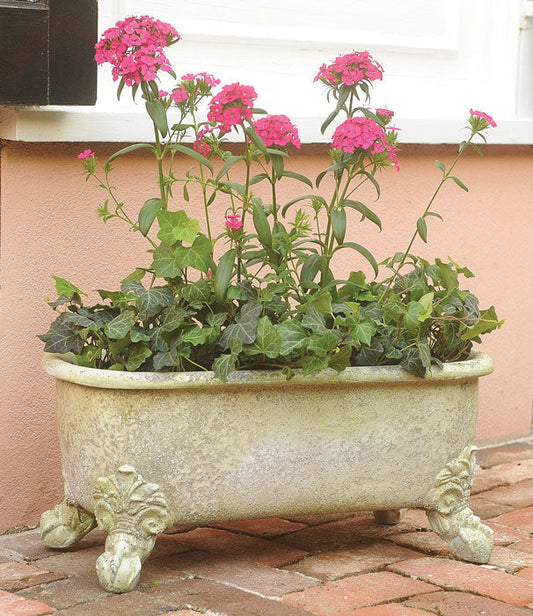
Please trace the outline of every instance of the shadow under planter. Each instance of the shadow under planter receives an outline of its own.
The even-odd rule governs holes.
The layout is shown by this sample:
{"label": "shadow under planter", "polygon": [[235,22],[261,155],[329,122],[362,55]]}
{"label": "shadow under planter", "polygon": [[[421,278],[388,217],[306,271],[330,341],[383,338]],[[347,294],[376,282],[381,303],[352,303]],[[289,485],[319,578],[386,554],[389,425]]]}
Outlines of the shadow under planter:
{"label": "shadow under planter", "polygon": [[65,500],[41,518],[41,535],[46,546],[59,548],[74,544],[96,525],[108,534],[104,553],[97,560],[97,572],[102,586],[110,592],[128,592],[137,586],[142,566],[160,533],[170,526],[190,527],[246,519],[375,510],[377,522],[394,523],[399,509],[410,507],[425,508],[433,530],[446,541],[459,558],[480,564],[489,561],[494,533],[471,512],[469,501],[475,463],[474,437],[478,405],[478,377],[492,372],[492,359],[477,352],[467,361],[446,364],[422,380],[395,366],[353,367],[339,374],[327,371],[288,380],[281,373],[266,371],[234,372],[225,385],[206,372],[174,373],[124,373],[80,367],[57,355],[47,355],[42,362],[46,371],[57,378],[58,423],[65,483]]}

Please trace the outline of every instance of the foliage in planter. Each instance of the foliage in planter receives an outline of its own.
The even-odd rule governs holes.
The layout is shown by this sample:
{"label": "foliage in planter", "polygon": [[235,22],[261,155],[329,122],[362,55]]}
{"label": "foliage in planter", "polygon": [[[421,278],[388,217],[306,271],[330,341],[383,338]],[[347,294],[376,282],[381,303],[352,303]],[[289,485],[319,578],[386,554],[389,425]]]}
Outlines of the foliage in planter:
{"label": "foliage in planter", "polygon": [[[213,96],[218,80],[206,73],[184,75],[170,94],[158,89],[158,71],[173,74],[162,50],[181,38],[172,27],[147,17],[129,18],[104,34],[97,46],[96,60],[112,62],[114,79],[120,79],[119,92],[131,85],[134,98],[139,90],[154,127],[154,143],[135,144],[117,152],[98,170],[94,153],[88,149],[80,154],[88,179],[95,178],[108,195],[97,211],[104,222],[117,218],[148,239],[152,266],[137,269],[114,291],[100,290],[101,303],[85,306],[82,291],[66,280],[55,276],[58,299],[49,304],[61,313],[42,337],[47,352],[72,353],[80,365],[117,370],[167,371],[212,370],[223,381],[235,369],[281,368],[289,378],[298,367],[306,374],[329,367],[339,371],[351,365],[399,364],[421,377],[435,363],[465,359],[480,335],[501,326],[493,307],[480,311],[476,297],[459,285],[459,276],[471,277],[473,273],[449,260],[430,263],[410,253],[415,239],[427,240],[427,220],[440,215],[432,208],[436,196],[448,179],[468,190],[452,172],[461,155],[470,147],[479,150],[473,139],[495,123],[487,114],[470,110],[469,135],[449,169],[437,161],[443,177],[420,219],[407,249],[379,264],[365,246],[344,240],[354,215],[381,228],[379,215],[353,196],[362,183],[372,184],[379,198],[378,171],[398,163],[397,129],[389,127],[393,112],[368,108],[370,85],[382,76],[382,67],[366,52],[348,54],[321,68],[316,79],[324,84],[335,107],[322,126],[323,131],[342,114],[348,117],[334,130],[330,165],[313,180],[288,168],[288,146],[300,147],[297,129],[286,116],[270,116],[253,106],[256,95],[252,87],[232,83]],[[114,160],[139,148],[153,152],[158,167],[158,194],[146,200],[136,217],[128,214],[109,178]],[[369,282],[361,271],[352,272],[345,281],[336,277],[330,266],[335,253],[349,249],[370,264],[377,278]],[[205,230],[185,210],[196,189],[204,205]],[[305,193],[282,204],[278,199],[279,182],[305,185]],[[216,221],[211,220],[210,207],[221,198],[227,203],[225,225],[215,237]],[[240,154],[227,148],[223,136],[232,130],[241,131],[244,143]],[[183,177],[176,176],[175,157],[189,157],[191,165]],[[254,191],[260,182],[270,186],[271,201],[265,204]],[[198,121],[198,107],[208,101],[207,120]],[[380,265],[388,273],[383,280],[377,279]],[[330,178],[330,196],[320,192]],[[233,171],[240,171],[244,181],[232,180]],[[181,202],[181,209],[169,208],[171,201]]]}

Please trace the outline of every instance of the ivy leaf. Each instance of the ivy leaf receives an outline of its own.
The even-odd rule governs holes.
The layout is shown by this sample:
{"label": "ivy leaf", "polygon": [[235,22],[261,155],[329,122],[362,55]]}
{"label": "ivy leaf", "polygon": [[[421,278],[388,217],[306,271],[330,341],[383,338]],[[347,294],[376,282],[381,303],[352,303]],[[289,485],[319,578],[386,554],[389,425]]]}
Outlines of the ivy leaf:
{"label": "ivy leaf", "polygon": [[284,356],[288,356],[294,351],[302,348],[308,338],[306,330],[297,321],[291,320],[289,321],[284,321],[276,327],[281,342],[280,345],[280,355]]}
{"label": "ivy leaf", "polygon": [[414,331],[420,329],[420,322],[419,317],[424,311],[424,307],[420,303],[415,301],[408,302],[407,311],[403,316],[402,325],[404,326],[409,330]]}
{"label": "ivy leaf", "polygon": [[137,343],[131,345],[126,364],[126,369],[129,371],[136,371],[144,363],[146,359],[152,355],[152,352],[149,347],[142,343]]}
{"label": "ivy leaf", "polygon": [[76,294],[81,295],[88,295],[83,292],[74,285],[65,279],[56,276],[52,276],[55,281],[55,285],[58,296],[64,296],[70,299]]}
{"label": "ivy leaf", "polygon": [[47,340],[44,349],[45,352],[54,353],[63,353],[72,352],[79,355],[82,351],[84,346],[84,340],[78,336],[72,325],[67,322],[63,322],[47,336]]}
{"label": "ivy leaf", "polygon": [[223,354],[216,358],[213,363],[212,367],[215,377],[219,379],[226,383],[228,375],[236,369],[236,357],[232,354]]}
{"label": "ivy leaf", "polygon": [[278,332],[271,322],[268,316],[264,316],[258,321],[256,333],[256,340],[251,346],[246,348],[246,353],[252,355],[260,354],[265,355],[269,358],[274,359],[280,355],[281,345],[281,341]]}
{"label": "ivy leaf", "polygon": [[336,352],[332,355],[330,355],[329,362],[329,366],[339,372],[343,371],[343,370],[351,365],[352,347],[348,345],[344,345],[336,350]]}
{"label": "ivy leaf", "polygon": [[137,305],[139,312],[146,314],[147,317],[153,316],[162,309],[173,304],[174,300],[174,295],[169,287],[165,286],[166,287],[153,287],[150,289],[146,289],[142,288],[136,291],[139,299]]}
{"label": "ivy leaf", "polygon": [[318,357],[324,358],[329,352],[336,348],[338,341],[337,336],[331,331],[327,331],[325,334],[318,338],[313,339],[307,346],[308,350],[314,353]]}
{"label": "ivy leaf", "polygon": [[[183,287],[181,293],[184,299],[189,303],[198,302],[208,303],[212,298],[212,292],[210,282],[205,277],[195,282],[190,283]],[[208,322],[212,314],[209,314],[207,318]],[[226,318],[226,313],[223,314]]]}
{"label": "ivy leaf", "polygon": [[196,238],[190,248],[186,249],[187,251],[186,261],[188,266],[203,272],[206,274],[212,265],[212,255],[213,245],[206,235],[200,234]]}
{"label": "ivy leaf", "polygon": [[184,210],[172,211],[162,210],[157,213],[157,218],[160,228],[157,237],[163,242],[171,246],[175,245],[178,241],[183,241],[192,244],[200,231],[200,225],[198,220],[189,218]]}
{"label": "ivy leaf", "polygon": [[180,274],[181,270],[176,261],[175,253],[169,245],[165,243],[161,243],[155,250],[153,254],[153,260],[152,267],[156,275],[157,276],[163,278],[174,278]]}
{"label": "ivy leaf", "polygon": [[426,369],[422,362],[419,351],[418,347],[412,347],[403,351],[403,356],[400,364],[405,370],[414,374],[420,377],[424,377],[425,375]]}
{"label": "ivy leaf", "polygon": [[135,321],[135,316],[131,310],[127,310],[122,312],[110,322],[105,325],[104,332],[110,338],[116,340],[124,338],[132,328]]}
{"label": "ivy leaf", "polygon": [[307,329],[314,333],[321,335],[327,332],[325,318],[312,304],[308,304],[306,313],[302,321],[302,325]]}
{"label": "ivy leaf", "polygon": [[423,339],[418,342],[417,345],[420,360],[425,369],[430,368],[432,361],[430,348],[427,340]]}
{"label": "ivy leaf", "polygon": [[153,355],[152,363],[155,371],[160,371],[164,368],[169,367],[167,368],[177,367],[177,351],[166,351],[164,352],[159,352]]}
{"label": "ivy leaf", "polygon": [[182,338],[185,343],[189,343],[193,346],[197,346],[205,343],[211,333],[211,328],[207,327],[203,327],[195,326],[188,330],[183,333]]}
{"label": "ivy leaf", "polygon": [[245,344],[250,344],[254,342],[256,338],[256,333],[259,316],[262,312],[262,308],[261,304],[254,302],[249,302],[243,305],[239,313],[235,319],[236,322],[227,326],[222,335],[219,342],[220,346],[224,349],[230,348],[232,338],[238,338]]}
{"label": "ivy leaf", "polygon": [[352,331],[352,335],[353,339],[357,342],[365,345],[370,347],[372,340],[372,338],[376,332],[376,326],[374,322],[370,321],[362,321],[355,326]]}
{"label": "ivy leaf", "polygon": [[471,340],[482,334],[492,331],[501,327],[504,321],[502,320],[498,320],[494,307],[492,306],[488,309],[482,310],[480,314],[480,320],[473,326],[468,328],[466,332],[461,335],[461,340]]}
{"label": "ivy leaf", "polygon": [[329,356],[322,357],[318,357],[314,355],[311,356],[305,356],[302,360],[302,371],[304,376],[323,369],[327,368],[329,365]]}

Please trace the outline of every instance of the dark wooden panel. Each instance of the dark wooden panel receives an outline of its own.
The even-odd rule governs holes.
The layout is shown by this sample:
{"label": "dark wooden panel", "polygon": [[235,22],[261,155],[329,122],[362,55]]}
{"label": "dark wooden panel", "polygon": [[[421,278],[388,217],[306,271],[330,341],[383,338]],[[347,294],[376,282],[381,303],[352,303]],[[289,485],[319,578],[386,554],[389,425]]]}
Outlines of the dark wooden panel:
{"label": "dark wooden panel", "polygon": [[93,105],[96,101],[96,64],[94,60],[94,46],[97,39],[97,5],[96,0],[50,0],[49,97],[50,104],[60,104]]}
{"label": "dark wooden panel", "polygon": [[23,2],[19,0],[15,2],[9,2],[5,0],[0,3],[0,103],[23,104],[46,104],[48,99],[48,7],[43,3]]}

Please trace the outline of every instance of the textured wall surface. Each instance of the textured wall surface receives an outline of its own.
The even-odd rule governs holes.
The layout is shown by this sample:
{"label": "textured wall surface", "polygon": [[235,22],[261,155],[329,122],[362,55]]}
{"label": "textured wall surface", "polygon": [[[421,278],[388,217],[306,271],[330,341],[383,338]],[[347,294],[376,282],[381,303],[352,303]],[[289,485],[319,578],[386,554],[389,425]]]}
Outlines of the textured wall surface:
{"label": "textured wall surface", "polygon": [[[54,381],[40,370],[42,344],[35,335],[46,331],[53,314],[43,298],[54,298],[53,274],[67,278],[85,291],[113,287],[137,265],[149,265],[150,257],[145,255],[146,239],[128,232],[113,220],[104,226],[94,211],[103,196],[94,183],[86,183],[75,155],[86,146],[16,144],[8,142],[1,152],[1,238],[2,242],[0,348],[2,362],[0,424],[0,530],[23,524],[36,524],[40,513],[62,499],[59,445],[56,437]],[[466,194],[453,184],[445,188],[436,207],[446,221],[430,220],[429,245],[417,244],[413,250],[427,257],[450,257],[473,270],[477,277],[466,282],[485,308],[494,303],[505,327],[488,337],[480,348],[494,357],[495,372],[481,380],[477,442],[500,441],[528,433],[531,423],[531,382],[528,352],[533,342],[525,308],[533,305],[533,290],[528,282],[531,270],[531,209],[533,150],[530,146],[486,148],[484,158],[469,154],[458,167],[457,174],[471,190]],[[389,170],[381,175],[382,199],[374,206],[385,226],[382,234],[370,223],[353,220],[347,237],[372,249],[378,260],[406,247],[416,223],[441,175],[434,165],[435,157],[450,163],[455,148],[440,146],[406,146],[401,157],[402,171]],[[156,195],[154,162],[140,154],[117,161],[114,181],[134,218],[143,201]],[[292,168],[313,176],[327,165],[326,148],[308,145],[295,159]],[[301,190],[298,183],[288,179],[280,200],[291,198]],[[337,266],[345,272],[366,267],[363,262],[341,262]],[[222,229],[224,207],[212,211],[218,231]],[[358,197],[370,205],[374,197],[369,191]],[[92,145],[97,153],[110,154],[109,147]],[[189,206],[194,216],[202,219],[202,209]]]}

